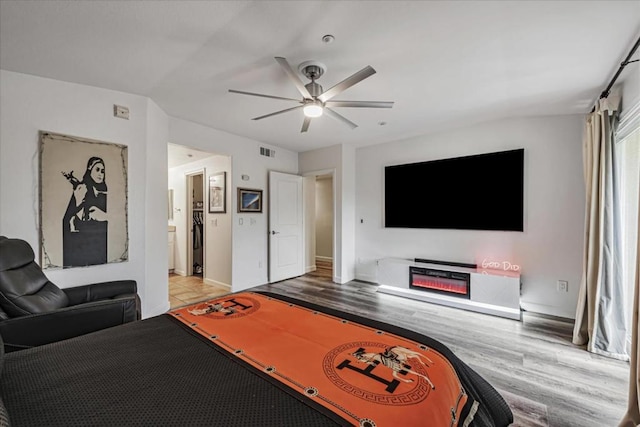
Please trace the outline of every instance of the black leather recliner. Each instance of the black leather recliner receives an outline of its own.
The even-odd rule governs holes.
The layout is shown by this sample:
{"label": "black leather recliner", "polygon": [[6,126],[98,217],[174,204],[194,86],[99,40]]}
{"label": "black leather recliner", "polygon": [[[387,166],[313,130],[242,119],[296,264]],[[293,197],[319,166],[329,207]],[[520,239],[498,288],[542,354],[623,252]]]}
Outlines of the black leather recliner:
{"label": "black leather recliner", "polygon": [[122,280],[98,283],[77,287],[61,289],[47,279],[40,267],[35,261],[33,249],[26,241],[0,236],[0,334],[4,342],[5,351],[10,352],[54,342],[141,319],[140,301],[137,291],[137,283],[133,280]]}

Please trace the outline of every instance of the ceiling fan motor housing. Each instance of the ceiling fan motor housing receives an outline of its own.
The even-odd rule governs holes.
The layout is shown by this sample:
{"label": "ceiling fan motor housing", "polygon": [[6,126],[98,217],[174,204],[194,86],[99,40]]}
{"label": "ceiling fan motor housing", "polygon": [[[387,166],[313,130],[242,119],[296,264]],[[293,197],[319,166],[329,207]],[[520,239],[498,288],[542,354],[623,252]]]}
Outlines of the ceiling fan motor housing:
{"label": "ceiling fan motor housing", "polygon": [[323,89],[321,85],[320,85],[314,81],[312,81],[312,82],[305,85],[306,89],[307,89],[314,99],[323,93]]}
{"label": "ceiling fan motor housing", "polygon": [[320,77],[324,74],[325,69],[322,67],[317,63],[313,64],[311,64],[307,65],[302,68],[302,73],[308,78],[312,80],[318,79]]}
{"label": "ceiling fan motor housing", "polygon": [[326,70],[326,66],[324,64],[317,61],[305,61],[298,66],[298,70],[309,79],[311,80],[311,83],[306,84],[305,86],[311,95],[315,98],[323,93],[323,87],[314,81],[319,78],[323,75]]}

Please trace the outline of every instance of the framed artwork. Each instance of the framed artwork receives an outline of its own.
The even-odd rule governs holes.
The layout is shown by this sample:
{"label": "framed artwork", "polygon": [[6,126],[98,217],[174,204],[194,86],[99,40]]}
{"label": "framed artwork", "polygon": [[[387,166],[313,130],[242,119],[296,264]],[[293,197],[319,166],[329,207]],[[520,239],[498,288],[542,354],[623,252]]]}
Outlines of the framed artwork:
{"label": "framed artwork", "polygon": [[209,213],[226,213],[226,172],[218,172],[220,173],[213,174],[209,176]]}
{"label": "framed artwork", "polygon": [[128,261],[127,176],[128,148],[124,145],[41,131],[39,144],[39,202],[40,264],[43,269],[81,267]]}
{"label": "framed artwork", "polygon": [[238,213],[262,213],[262,190],[254,189],[238,188]]}

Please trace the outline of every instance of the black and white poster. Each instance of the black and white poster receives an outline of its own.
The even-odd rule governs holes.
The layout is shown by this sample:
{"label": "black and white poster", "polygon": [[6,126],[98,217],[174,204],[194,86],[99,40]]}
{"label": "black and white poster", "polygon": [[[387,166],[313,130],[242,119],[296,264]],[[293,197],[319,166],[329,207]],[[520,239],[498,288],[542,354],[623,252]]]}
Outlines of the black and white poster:
{"label": "black and white poster", "polygon": [[40,132],[40,207],[41,268],[45,269],[81,267],[127,261],[128,257],[127,188],[127,146],[48,132]]}

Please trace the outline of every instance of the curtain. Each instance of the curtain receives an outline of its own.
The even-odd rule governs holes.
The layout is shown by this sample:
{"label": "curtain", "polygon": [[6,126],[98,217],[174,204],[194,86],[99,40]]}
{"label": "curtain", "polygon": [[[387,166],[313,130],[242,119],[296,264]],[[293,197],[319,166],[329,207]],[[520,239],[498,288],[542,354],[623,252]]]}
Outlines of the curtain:
{"label": "curtain", "polygon": [[[628,404],[627,411],[620,424],[619,427],[637,427],[640,423],[640,361],[639,357],[640,344],[639,340],[640,328],[639,308],[640,304],[640,238],[638,238],[635,280],[635,287],[633,309],[632,334],[632,340],[630,366],[630,374]],[[638,215],[638,228],[640,231],[640,215]]]}
{"label": "curtain", "polygon": [[[632,330],[631,335],[632,339],[630,365],[629,390],[627,411],[620,423],[619,427],[635,427],[640,425],[640,347],[640,319],[639,315],[640,305],[640,239],[636,233],[635,273],[634,281]],[[635,140],[626,142],[640,145],[640,101],[631,112],[631,122],[629,126],[636,135]],[[624,124],[621,123],[621,128],[618,134],[618,138],[623,138],[627,135],[623,128]],[[640,206],[636,206],[638,209],[637,214],[637,218],[638,227],[636,232],[640,232]],[[636,171],[638,175],[637,177],[640,183],[640,166]],[[637,188],[638,191],[638,201],[640,201],[640,184]],[[640,158],[636,151],[635,160]],[[640,148],[636,145],[636,150]]]}
{"label": "curtain", "polygon": [[583,141],[584,173],[586,192],[585,239],[583,258],[583,275],[579,292],[573,336],[573,344],[586,345],[588,351],[621,360],[630,360],[626,339],[627,328],[622,271],[620,264],[621,246],[621,223],[619,198],[613,146],[614,135],[617,122],[616,110],[619,104],[619,96],[613,95],[600,100],[594,111],[587,117]]}

